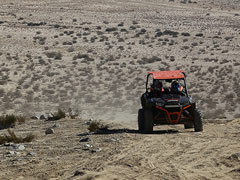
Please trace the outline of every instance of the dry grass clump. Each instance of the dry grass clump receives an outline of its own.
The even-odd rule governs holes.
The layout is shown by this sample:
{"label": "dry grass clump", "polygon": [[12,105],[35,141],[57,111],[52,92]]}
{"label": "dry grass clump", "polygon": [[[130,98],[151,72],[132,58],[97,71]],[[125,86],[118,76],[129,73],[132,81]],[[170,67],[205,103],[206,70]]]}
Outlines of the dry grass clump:
{"label": "dry grass clump", "polygon": [[61,118],[65,118],[66,117],[66,113],[61,109],[60,110],[59,108],[57,113],[55,113],[55,117],[59,117],[61,120]]}
{"label": "dry grass clump", "polygon": [[33,41],[35,44],[38,40],[38,42],[40,45],[44,45],[46,41],[47,38],[46,37],[36,36],[32,38],[35,39]]}
{"label": "dry grass clump", "polygon": [[5,93],[4,89],[0,89],[0,97],[3,97]]}
{"label": "dry grass clump", "polygon": [[202,34],[204,33],[198,33],[194,36],[201,37],[205,36]]}
{"label": "dry grass clump", "polygon": [[81,59],[85,59],[87,61],[94,61],[94,59],[88,56],[90,55],[86,54],[83,54],[79,53],[73,57],[73,60]]}
{"label": "dry grass clump", "polygon": [[4,116],[0,116],[0,129],[3,129],[13,127],[15,126],[16,122],[20,123],[20,124],[25,122],[26,118],[24,116],[20,115],[2,115]]}
{"label": "dry grass clump", "polygon": [[72,47],[69,47],[67,51],[69,52],[73,52],[75,50],[74,47],[70,46]]}
{"label": "dry grass clump", "polygon": [[106,30],[104,31],[110,32],[119,30],[115,27],[109,27],[111,28],[106,28]]}
{"label": "dry grass clump", "polygon": [[59,120],[66,117],[66,113],[61,109],[58,109],[58,111],[56,113],[52,114],[52,117],[48,117],[48,120],[51,121]]}
{"label": "dry grass clump", "polygon": [[143,57],[141,61],[139,60],[140,61],[136,61],[140,64],[145,64],[157,62],[161,61],[161,58],[160,58],[156,56],[153,56],[149,58],[145,57]]}
{"label": "dry grass clump", "polygon": [[190,36],[190,33],[186,32],[182,32],[181,35],[184,36]]}
{"label": "dry grass clump", "polygon": [[101,121],[92,121],[89,125],[88,130],[91,132],[97,132],[102,130],[103,131],[108,129],[109,128],[108,125],[103,124]]}
{"label": "dry grass clump", "polygon": [[32,140],[36,137],[32,134],[29,134],[25,137],[24,138],[19,136],[18,138],[15,133],[9,129],[8,130],[9,135],[0,136],[0,144],[8,143],[9,142],[20,143],[29,142],[34,141]]}

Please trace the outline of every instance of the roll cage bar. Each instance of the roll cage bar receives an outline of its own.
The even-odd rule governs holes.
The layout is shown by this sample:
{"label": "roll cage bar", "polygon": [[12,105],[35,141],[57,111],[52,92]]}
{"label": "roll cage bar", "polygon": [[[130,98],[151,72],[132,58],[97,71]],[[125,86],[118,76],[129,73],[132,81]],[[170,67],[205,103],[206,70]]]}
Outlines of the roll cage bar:
{"label": "roll cage bar", "polygon": [[[170,78],[162,78],[164,79],[160,78],[156,78],[156,79],[161,80],[176,80],[180,79],[184,81],[184,85],[183,85],[185,90],[186,96],[189,97],[188,92],[186,81],[186,74],[182,71],[174,71],[176,72],[180,72],[184,75],[180,77]],[[155,81],[154,74],[155,73],[157,72],[149,72],[147,76],[146,85],[146,92],[148,92],[148,85],[149,77],[152,76],[153,76],[153,78]],[[170,72],[175,72],[173,71],[167,71]],[[167,72],[166,70],[165,72]]]}

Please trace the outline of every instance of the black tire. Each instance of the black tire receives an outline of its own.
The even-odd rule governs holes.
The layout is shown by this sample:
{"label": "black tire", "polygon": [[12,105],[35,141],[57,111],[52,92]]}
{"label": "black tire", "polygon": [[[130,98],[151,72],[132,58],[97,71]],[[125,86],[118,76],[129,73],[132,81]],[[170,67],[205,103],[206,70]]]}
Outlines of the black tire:
{"label": "black tire", "polygon": [[198,132],[203,131],[203,125],[201,113],[198,109],[193,109],[193,113],[194,127],[195,132]]}
{"label": "black tire", "polygon": [[142,94],[141,98],[141,102],[142,108],[146,108],[145,107],[146,102],[144,101],[146,101],[144,96],[146,95],[144,94]]}
{"label": "black tire", "polygon": [[150,109],[144,109],[144,133],[152,133],[153,131],[153,117],[152,110]]}
{"label": "black tire", "polygon": [[144,113],[143,109],[139,109],[138,112],[138,129],[140,132],[144,131]]}
{"label": "black tire", "polygon": [[195,126],[191,123],[188,123],[184,124],[184,126],[185,129],[190,129],[194,127]]}

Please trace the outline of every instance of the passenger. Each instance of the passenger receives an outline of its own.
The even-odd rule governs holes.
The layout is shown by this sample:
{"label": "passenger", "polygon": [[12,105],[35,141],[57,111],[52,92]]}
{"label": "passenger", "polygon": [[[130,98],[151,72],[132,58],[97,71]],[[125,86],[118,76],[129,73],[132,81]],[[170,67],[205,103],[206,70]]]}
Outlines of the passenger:
{"label": "passenger", "polygon": [[180,82],[174,81],[171,83],[171,93],[177,94],[184,95],[183,88],[184,87],[180,85],[182,84],[178,83]]}

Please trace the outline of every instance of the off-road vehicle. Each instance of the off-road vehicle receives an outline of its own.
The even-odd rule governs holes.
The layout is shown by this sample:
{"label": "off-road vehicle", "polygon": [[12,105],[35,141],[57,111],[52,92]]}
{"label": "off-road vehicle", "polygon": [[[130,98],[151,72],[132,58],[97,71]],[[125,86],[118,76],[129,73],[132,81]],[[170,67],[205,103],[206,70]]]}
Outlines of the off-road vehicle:
{"label": "off-road vehicle", "polygon": [[[197,109],[196,104],[189,95],[186,83],[186,76],[183,70],[178,70],[176,71],[167,71],[149,72],[147,76],[146,85],[146,91],[141,97],[142,109],[139,109],[138,114],[138,127],[140,132],[149,133],[153,132],[153,125],[167,125],[184,124],[185,129],[189,128],[193,128],[197,132],[203,130],[203,126],[201,112]],[[174,92],[173,86],[178,84],[178,90]],[[160,86],[161,87],[155,87]]]}

